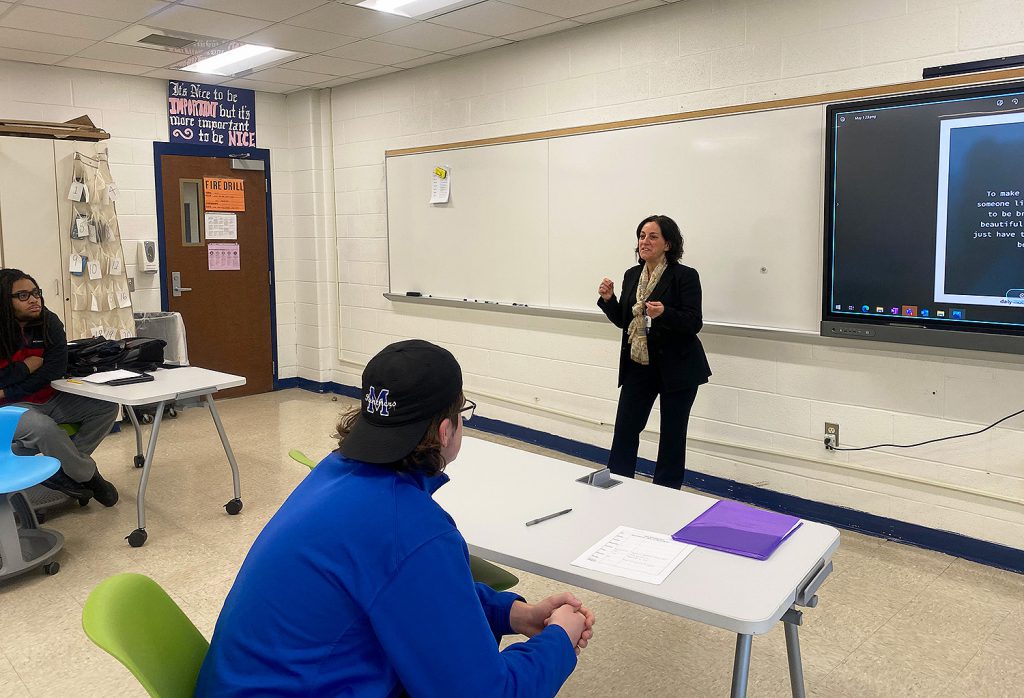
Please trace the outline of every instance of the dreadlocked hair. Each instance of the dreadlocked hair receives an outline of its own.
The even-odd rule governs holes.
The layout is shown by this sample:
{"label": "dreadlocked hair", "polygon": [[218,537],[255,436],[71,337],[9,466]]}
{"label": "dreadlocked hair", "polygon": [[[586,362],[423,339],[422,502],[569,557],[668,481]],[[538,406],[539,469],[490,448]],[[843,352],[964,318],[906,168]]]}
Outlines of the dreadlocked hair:
{"label": "dreadlocked hair", "polygon": [[[447,418],[454,428],[458,428],[461,410],[465,403],[464,393],[460,390],[456,399],[445,410],[434,417],[428,427],[424,436],[414,450],[398,461],[379,465],[401,472],[418,472],[432,477],[440,474],[447,464],[441,452],[440,425]],[[339,439],[339,448],[352,429],[362,410],[361,403],[343,415],[336,428]]]}
{"label": "dreadlocked hair", "polygon": [[[23,334],[21,326],[17,320],[14,313],[12,288],[16,282],[26,279],[30,281],[38,288],[38,284],[33,277],[20,270],[11,268],[0,269],[0,358],[10,359],[20,347]],[[47,330],[47,322],[42,322],[44,343],[49,344],[49,338]],[[46,309],[44,299],[39,299],[45,315]]]}

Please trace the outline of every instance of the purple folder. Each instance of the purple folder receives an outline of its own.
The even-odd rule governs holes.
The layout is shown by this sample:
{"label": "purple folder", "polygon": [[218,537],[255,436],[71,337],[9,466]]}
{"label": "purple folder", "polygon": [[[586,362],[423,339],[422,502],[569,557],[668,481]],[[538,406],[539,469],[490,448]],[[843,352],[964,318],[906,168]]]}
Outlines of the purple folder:
{"label": "purple folder", "polygon": [[720,500],[691,522],[671,536],[676,541],[762,560],[767,559],[802,523],[800,518],[754,508],[734,501]]}

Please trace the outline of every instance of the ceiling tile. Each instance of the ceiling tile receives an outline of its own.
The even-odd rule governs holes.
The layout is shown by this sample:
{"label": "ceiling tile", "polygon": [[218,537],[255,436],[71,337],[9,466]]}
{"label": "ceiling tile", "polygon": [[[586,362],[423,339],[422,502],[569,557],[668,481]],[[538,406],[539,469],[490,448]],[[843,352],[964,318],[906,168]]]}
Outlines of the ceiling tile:
{"label": "ceiling tile", "polygon": [[0,47],[0,60],[18,61],[31,63],[52,64],[64,59],[65,55],[38,52],[20,49],[16,49]]}
{"label": "ceiling tile", "polygon": [[244,37],[245,42],[270,46],[281,49],[311,53],[319,53],[359,40],[354,37],[337,34],[283,24],[277,24]]}
{"label": "ceiling tile", "polygon": [[184,60],[186,56],[182,54],[172,52],[128,46],[120,44],[102,42],[93,45],[77,54],[85,58],[115,62],[136,64],[148,68],[167,66]]}
{"label": "ceiling tile", "polygon": [[310,28],[322,29],[362,38],[373,36],[412,24],[414,20],[382,12],[336,3],[331,3],[287,20],[288,24]]}
{"label": "ceiling tile", "polygon": [[310,86],[314,89],[321,89],[339,86],[357,81],[357,78],[351,77],[345,77],[341,78],[337,78]]}
{"label": "ceiling tile", "polygon": [[507,34],[504,38],[516,41],[523,41],[545,35],[568,30],[581,26],[580,22],[566,19],[532,29],[512,34]]}
{"label": "ceiling tile", "polygon": [[366,72],[353,76],[356,79],[366,79],[396,72],[398,72],[402,69],[392,66],[382,66]]}
{"label": "ceiling tile", "polygon": [[66,55],[77,53],[91,45],[93,41],[50,34],[0,27],[0,47]]}
{"label": "ceiling tile", "polygon": [[169,3],[159,0],[132,0],[128,3],[124,0],[74,0],[73,4],[65,0],[24,0],[23,5],[73,12],[78,14],[130,22],[135,22],[159,10],[167,7]]}
{"label": "ceiling tile", "polygon": [[365,72],[377,68],[379,64],[348,60],[341,58],[323,55],[314,55],[287,63],[284,67],[288,69],[299,70],[320,73],[335,77],[347,76]]}
{"label": "ceiling tile", "polygon": [[576,16],[575,20],[580,22],[591,23],[605,20],[624,15],[642,11],[651,8],[664,6],[664,3],[659,0],[633,0],[635,1],[625,3],[599,11],[582,15]]}
{"label": "ceiling tile", "polygon": [[75,68],[131,75],[139,75],[148,70],[148,67],[108,61],[85,58],[75,56],[65,59],[59,65]]}
{"label": "ceiling tile", "polygon": [[265,92],[280,93],[286,93],[294,91],[299,88],[297,86],[278,83],[266,82],[265,81],[242,78],[223,83],[222,84],[232,87],[236,87]]}
{"label": "ceiling tile", "polygon": [[567,18],[603,10],[627,3],[622,0],[560,0],[556,3],[549,0],[502,0],[506,3]]}
{"label": "ceiling tile", "polygon": [[557,21],[558,17],[494,0],[483,2],[430,19],[431,23],[493,36],[500,36],[530,29]]}
{"label": "ceiling tile", "polygon": [[298,86],[307,86],[315,84],[324,80],[324,74],[277,67],[264,70],[255,71],[247,75],[245,79],[250,79],[275,83],[280,83]]}
{"label": "ceiling tile", "polygon": [[492,37],[424,22],[402,28],[376,37],[378,41],[435,52],[445,51],[485,40]]}
{"label": "ceiling tile", "polygon": [[193,7],[175,5],[147,19],[145,24],[155,27],[229,39],[234,39],[267,27],[269,22],[262,20],[251,19]]}
{"label": "ceiling tile", "polygon": [[372,40],[363,40],[326,52],[327,55],[381,65],[392,65],[404,61],[410,60],[428,55],[428,52],[412,48],[387,44]]}
{"label": "ceiling tile", "polygon": [[427,56],[398,64],[397,67],[406,68],[413,68],[429,64],[451,59],[451,55],[440,53],[435,53]]}
{"label": "ceiling tile", "polygon": [[159,68],[145,73],[145,76],[163,80],[175,80],[191,82],[197,82],[209,84],[219,84],[228,80],[225,76],[210,75],[164,68]]}
{"label": "ceiling tile", "polygon": [[126,22],[72,14],[62,11],[23,6],[17,6],[4,15],[0,21],[0,26],[33,31],[43,31],[64,36],[97,40],[106,38],[127,26]]}
{"label": "ceiling tile", "polygon": [[325,4],[325,0],[183,0],[181,4],[253,18],[278,22]]}
{"label": "ceiling tile", "polygon": [[459,56],[486,50],[511,43],[511,40],[503,38],[493,38],[481,42],[462,47],[451,49],[445,52],[449,55],[455,56]]}

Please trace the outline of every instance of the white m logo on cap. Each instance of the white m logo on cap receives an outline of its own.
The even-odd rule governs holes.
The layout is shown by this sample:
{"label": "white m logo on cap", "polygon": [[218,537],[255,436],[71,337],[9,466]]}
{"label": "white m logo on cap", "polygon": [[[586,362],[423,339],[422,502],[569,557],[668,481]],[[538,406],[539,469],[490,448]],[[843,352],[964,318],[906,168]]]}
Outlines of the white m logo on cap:
{"label": "white m logo on cap", "polygon": [[370,386],[368,394],[365,397],[367,404],[366,408],[368,413],[378,412],[382,416],[386,417],[389,416],[389,408],[394,407],[397,403],[388,401],[389,389],[385,388],[378,392],[374,386]]}

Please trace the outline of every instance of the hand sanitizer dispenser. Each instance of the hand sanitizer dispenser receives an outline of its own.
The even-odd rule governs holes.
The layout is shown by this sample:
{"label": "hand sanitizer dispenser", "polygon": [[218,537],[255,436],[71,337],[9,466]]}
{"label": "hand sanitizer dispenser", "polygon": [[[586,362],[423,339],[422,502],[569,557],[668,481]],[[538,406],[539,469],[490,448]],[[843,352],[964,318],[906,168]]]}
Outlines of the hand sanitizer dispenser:
{"label": "hand sanitizer dispenser", "polygon": [[152,273],[157,273],[159,269],[157,253],[156,241],[152,240],[144,240],[138,242],[137,253],[137,266],[139,272]]}

